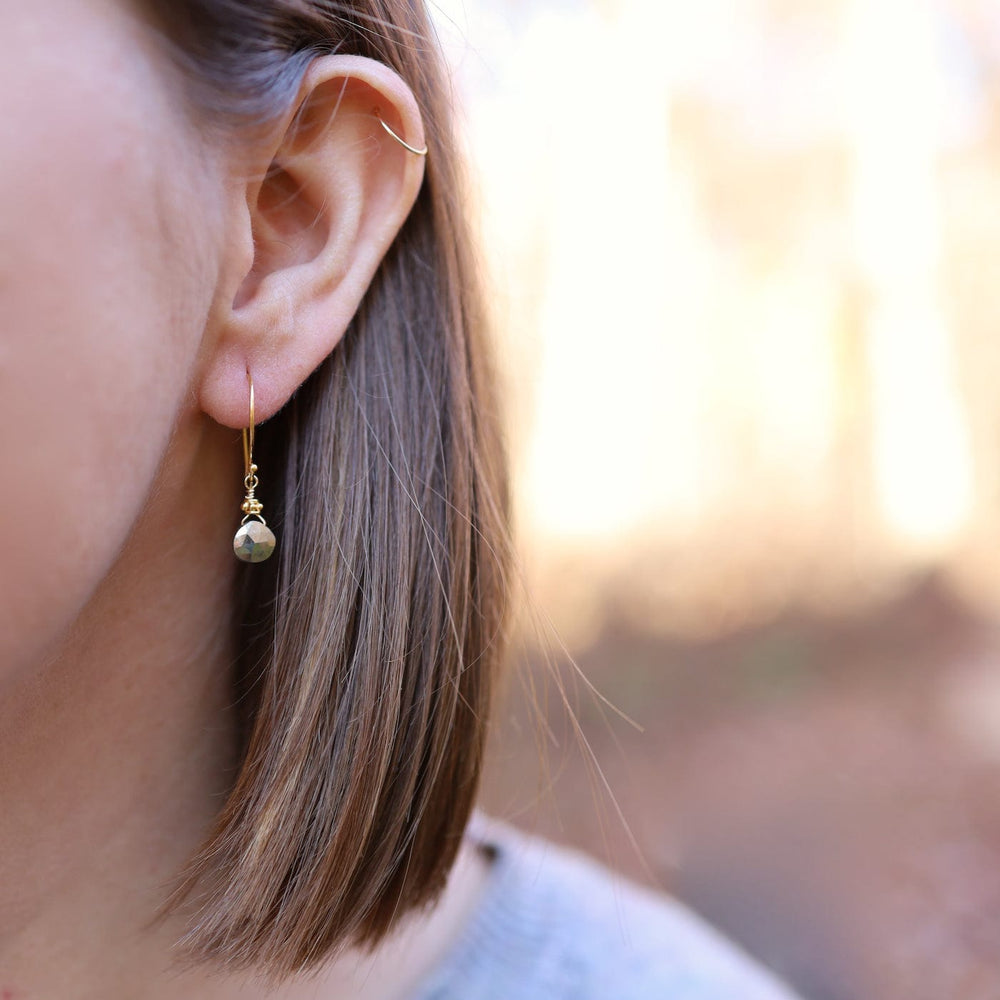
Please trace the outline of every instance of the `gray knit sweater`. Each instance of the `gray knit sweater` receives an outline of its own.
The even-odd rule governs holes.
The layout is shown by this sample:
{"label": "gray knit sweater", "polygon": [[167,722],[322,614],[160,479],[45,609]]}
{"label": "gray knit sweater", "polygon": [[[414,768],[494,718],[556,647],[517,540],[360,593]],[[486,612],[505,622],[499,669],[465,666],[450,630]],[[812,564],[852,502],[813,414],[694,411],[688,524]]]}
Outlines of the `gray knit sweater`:
{"label": "gray knit sweater", "polygon": [[413,1000],[698,1000],[796,1000],[791,990],[677,900],[633,885],[582,855],[515,831],[510,827],[477,814],[469,835],[491,847],[496,857],[491,885],[464,933],[445,960],[417,990]]}

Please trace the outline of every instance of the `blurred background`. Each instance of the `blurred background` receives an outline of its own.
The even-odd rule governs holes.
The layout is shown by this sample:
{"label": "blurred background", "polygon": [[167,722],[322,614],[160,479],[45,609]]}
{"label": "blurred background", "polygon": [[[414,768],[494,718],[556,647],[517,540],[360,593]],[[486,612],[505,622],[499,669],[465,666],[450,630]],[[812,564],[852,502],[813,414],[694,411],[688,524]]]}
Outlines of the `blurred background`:
{"label": "blurred background", "polygon": [[814,1000],[994,1000],[1000,996],[1000,164],[1000,4],[979,0],[435,0],[440,33],[452,64],[478,197],[476,206],[508,387],[528,613],[506,699],[500,706],[484,802],[492,812],[599,857],[682,898]]}

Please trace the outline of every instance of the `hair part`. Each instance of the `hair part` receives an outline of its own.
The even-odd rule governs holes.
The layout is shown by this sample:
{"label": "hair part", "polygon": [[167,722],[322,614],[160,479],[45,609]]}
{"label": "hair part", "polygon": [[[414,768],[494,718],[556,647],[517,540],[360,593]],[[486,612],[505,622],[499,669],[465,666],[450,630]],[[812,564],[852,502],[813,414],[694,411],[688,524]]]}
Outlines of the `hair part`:
{"label": "hair part", "polygon": [[511,549],[509,484],[491,349],[468,224],[442,61],[422,4],[404,0],[137,0],[167,43],[197,118],[239,144],[241,130],[266,126],[286,110],[311,59],[332,50],[369,56],[394,68],[416,93],[431,151],[421,192],[341,342],[277,415],[257,429],[258,464],[269,471],[268,509],[282,544],[268,563],[240,566],[235,606],[238,657],[233,680],[241,722],[238,771],[227,799],[203,843],[180,874],[162,912],[193,906],[188,931],[179,944],[188,960],[281,976],[312,969],[341,946],[377,944],[403,914],[436,899],[453,864],[477,793],[492,686],[506,646]]}

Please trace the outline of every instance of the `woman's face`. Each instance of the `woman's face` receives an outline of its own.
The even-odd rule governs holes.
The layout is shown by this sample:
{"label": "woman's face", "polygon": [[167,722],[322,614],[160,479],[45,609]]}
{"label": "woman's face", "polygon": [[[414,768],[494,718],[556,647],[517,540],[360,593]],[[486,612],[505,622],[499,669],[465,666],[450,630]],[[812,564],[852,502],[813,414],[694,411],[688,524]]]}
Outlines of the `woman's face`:
{"label": "woman's face", "polygon": [[[146,500],[178,472],[175,431],[198,417],[190,384],[212,300],[222,232],[218,169],[198,139],[148,33],[123,0],[0,0],[0,469],[3,570],[0,580],[0,687],[39,658],[79,614],[138,526]],[[184,544],[181,511],[161,525],[163,546]]]}

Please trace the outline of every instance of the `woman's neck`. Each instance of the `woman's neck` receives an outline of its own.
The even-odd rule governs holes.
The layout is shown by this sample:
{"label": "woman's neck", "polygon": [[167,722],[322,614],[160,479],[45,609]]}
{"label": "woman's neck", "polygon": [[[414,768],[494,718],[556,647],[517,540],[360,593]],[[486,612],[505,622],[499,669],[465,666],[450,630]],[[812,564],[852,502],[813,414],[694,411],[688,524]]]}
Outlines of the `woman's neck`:
{"label": "woman's neck", "polygon": [[127,965],[130,944],[146,943],[139,924],[151,918],[162,895],[162,887],[199,841],[221,801],[233,764],[234,729],[229,710],[231,568],[225,561],[231,519],[217,500],[234,492],[224,476],[231,463],[217,460],[221,435],[207,428],[181,437],[170,458],[172,486],[155,490],[111,572],[104,577],[71,627],[41,661],[5,678],[0,700],[0,996],[81,996],[80,983],[94,982],[96,962],[108,986],[115,982],[117,964]]}
{"label": "woman's neck", "polygon": [[232,699],[231,594],[236,563],[229,544],[234,515],[228,506],[242,470],[231,457],[234,434],[208,422],[176,435],[162,487],[155,491],[114,567],[98,587],[70,629],[42,661],[6,679],[0,700],[0,998],[44,997],[157,1000],[196,996],[201,1000],[376,998],[400,997],[448,946],[481,892],[487,868],[471,851],[464,851],[442,902],[429,918],[411,921],[370,959],[349,952],[323,969],[323,976],[266,995],[251,977],[224,977],[171,971],[172,945],[183,931],[179,918],[153,922],[173,876],[203,838],[233,778],[235,733]]}

